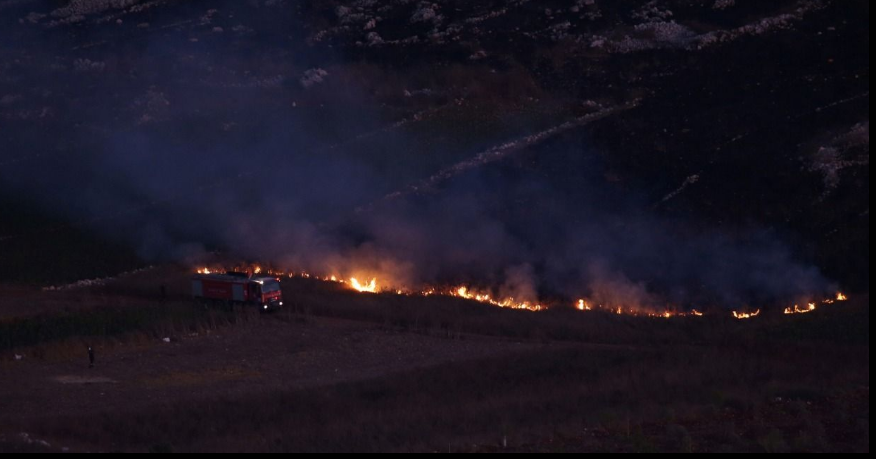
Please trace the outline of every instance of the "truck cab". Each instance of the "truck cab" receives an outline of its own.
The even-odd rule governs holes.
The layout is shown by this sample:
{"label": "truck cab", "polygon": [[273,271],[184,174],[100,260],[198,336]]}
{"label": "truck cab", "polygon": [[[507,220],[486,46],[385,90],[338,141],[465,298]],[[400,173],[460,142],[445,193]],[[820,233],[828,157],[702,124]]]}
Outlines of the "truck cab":
{"label": "truck cab", "polygon": [[283,306],[282,295],[280,283],[276,278],[270,277],[259,277],[257,278],[252,278],[250,283],[251,293],[250,297],[257,303],[260,303],[261,308],[264,310],[278,309]]}

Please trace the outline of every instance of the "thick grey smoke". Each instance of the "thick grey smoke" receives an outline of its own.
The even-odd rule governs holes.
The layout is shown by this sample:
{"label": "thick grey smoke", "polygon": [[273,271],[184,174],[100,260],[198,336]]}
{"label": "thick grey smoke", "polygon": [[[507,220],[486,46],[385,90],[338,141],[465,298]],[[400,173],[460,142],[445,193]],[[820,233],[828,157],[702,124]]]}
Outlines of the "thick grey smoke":
{"label": "thick grey smoke", "polygon": [[[716,305],[765,304],[828,289],[828,284],[816,269],[796,262],[787,248],[770,232],[748,230],[694,229],[691,221],[678,221],[656,216],[640,198],[605,181],[599,155],[584,148],[571,148],[567,145],[547,145],[520,158],[520,164],[538,164],[537,169],[524,172],[511,163],[472,172],[447,184],[440,192],[413,198],[403,203],[392,200],[360,222],[369,244],[381,248],[384,255],[416,265],[422,281],[478,281],[501,287],[501,293],[518,298],[538,298],[548,294],[572,298],[583,295],[603,304],[621,304],[644,308],[661,306],[669,302],[679,305],[701,304]],[[546,170],[563,171],[552,176],[539,173]]]}
{"label": "thick grey smoke", "polygon": [[[290,268],[342,275],[380,275],[404,286],[463,282],[496,288],[496,294],[523,299],[587,296],[601,302],[646,307],[665,303],[731,305],[764,303],[829,288],[817,269],[797,263],[778,237],[767,232],[699,228],[691,222],[663,219],[650,210],[649,200],[604,181],[600,153],[580,144],[546,144],[499,163],[466,172],[429,192],[384,202],[381,198],[447,166],[447,159],[418,154],[419,138],[393,128],[374,101],[358,91],[351,76],[344,78],[321,57],[288,54],[280,77],[261,67],[246,67],[235,46],[255,46],[261,37],[198,46],[183,36],[170,36],[139,45],[119,44],[105,52],[61,57],[56,37],[45,38],[30,66],[35,87],[19,97],[26,101],[48,88],[75,88],[71,110],[56,109],[46,121],[18,120],[26,129],[5,128],[10,148],[3,152],[0,192],[23,199],[89,230],[134,246],[144,259],[194,262],[213,249],[234,257]],[[370,203],[369,212],[356,213],[354,209]],[[238,52],[231,64],[227,53]]]}

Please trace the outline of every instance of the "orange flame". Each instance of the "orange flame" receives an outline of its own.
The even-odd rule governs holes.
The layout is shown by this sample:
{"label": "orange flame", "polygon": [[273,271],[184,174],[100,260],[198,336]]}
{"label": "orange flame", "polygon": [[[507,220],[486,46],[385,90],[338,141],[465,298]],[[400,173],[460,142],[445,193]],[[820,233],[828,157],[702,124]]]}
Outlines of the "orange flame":
{"label": "orange flame", "polygon": [[[432,288],[417,289],[395,286],[384,286],[382,290],[378,286],[376,277],[364,284],[355,278],[350,278],[349,282],[337,275],[326,276],[314,275],[305,271],[282,271],[270,269],[264,270],[259,264],[249,266],[237,266],[227,271],[250,272],[257,274],[265,272],[273,276],[299,277],[349,285],[355,291],[366,293],[375,293],[383,291],[400,295],[429,296],[436,295],[456,297],[504,308],[540,311],[547,309],[543,304],[521,301],[514,298],[495,298],[490,293],[474,291],[465,285],[448,290]],[[576,310],[585,311],[603,310],[614,314],[656,318],[701,317],[705,314],[696,308],[684,313],[674,308],[670,307],[663,311],[643,310],[637,308],[596,304],[586,299],[580,299],[573,305]],[[842,292],[836,294],[835,299],[830,298],[817,303],[810,303],[804,308],[795,305],[784,310],[784,314],[803,314],[816,310],[818,304],[829,304],[849,300]],[[761,309],[753,312],[732,311],[733,317],[740,320],[751,319],[761,315]],[[214,270],[206,267],[195,270],[200,274],[209,274],[221,272],[222,268]]]}
{"label": "orange flame", "polygon": [[[518,301],[513,298],[508,298],[500,300],[492,298],[490,294],[486,293],[472,293],[467,286],[461,286],[448,292],[449,296],[452,296],[488,304],[504,308],[528,310],[531,311],[539,311],[545,309],[542,305],[524,301],[522,302]],[[424,294],[429,295],[435,291],[428,291]]]}
{"label": "orange flame", "polygon": [[602,305],[595,305],[587,300],[580,298],[574,306],[578,311],[589,311],[598,310],[607,311],[613,314],[620,315],[627,315],[637,317],[666,318],[666,319],[678,317],[699,316],[705,315],[695,309],[689,312],[679,312],[674,309],[667,309],[662,312],[640,310],[632,308],[625,309],[621,306],[613,307],[606,307]]}
{"label": "orange flame", "polygon": [[377,293],[377,281],[374,277],[370,282],[365,284],[361,284],[356,278],[350,278],[350,284],[352,288],[360,292],[373,293]]}
{"label": "orange flame", "polygon": [[797,305],[794,305],[793,308],[789,307],[784,310],[784,314],[788,315],[795,314],[803,314],[812,312],[816,310],[816,303],[808,303],[807,308],[801,308]]}
{"label": "orange flame", "polygon": [[741,320],[745,320],[757,317],[761,314],[761,310],[758,310],[754,312],[742,312],[742,313],[735,311],[732,312],[734,318]]}

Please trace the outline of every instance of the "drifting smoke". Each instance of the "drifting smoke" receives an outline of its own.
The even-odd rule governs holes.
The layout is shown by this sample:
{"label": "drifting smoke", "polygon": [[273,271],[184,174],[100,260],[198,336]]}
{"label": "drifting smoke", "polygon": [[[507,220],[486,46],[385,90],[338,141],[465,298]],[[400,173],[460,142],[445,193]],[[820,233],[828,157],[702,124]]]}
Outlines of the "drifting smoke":
{"label": "drifting smoke", "polygon": [[[12,135],[18,160],[0,169],[3,193],[25,199],[82,227],[131,244],[147,259],[194,262],[211,250],[280,267],[369,279],[377,276],[399,286],[465,283],[495,289],[497,295],[531,301],[547,296],[573,298],[583,295],[599,302],[645,308],[669,302],[683,307],[693,304],[724,305],[757,304],[830,289],[818,270],[795,262],[788,249],[769,233],[694,229],[692,222],[665,219],[653,214],[647,200],[606,181],[599,153],[579,143],[555,142],[536,145],[514,157],[479,168],[469,168],[432,191],[383,202],[381,198],[474,155],[478,150],[449,152],[443,158],[419,154],[422,140],[390,128],[366,97],[350,89],[341,72],[306,54],[282,69],[286,74],[270,85],[241,59],[231,59],[225,49],[207,50],[182,38],[169,38],[135,51],[124,47],[126,69],[165,68],[142,77],[119,74],[119,62],[110,62],[94,72],[51,73],[52,85],[64,81],[78,90],[93,111],[60,113],[37,130]],[[304,91],[300,83],[310,69],[324,66],[332,76]],[[58,57],[45,55],[44,70]],[[52,140],[40,135],[47,129],[55,135]],[[353,210],[371,204],[366,213]]]}
{"label": "drifting smoke", "polygon": [[[670,303],[681,305],[701,304],[714,305],[767,304],[806,293],[827,292],[829,287],[816,269],[795,263],[788,249],[769,233],[748,231],[737,233],[692,229],[689,222],[660,218],[647,210],[646,202],[603,180],[604,167],[597,154],[563,144],[551,144],[524,154],[517,164],[505,164],[470,172],[454,179],[439,192],[412,198],[403,204],[393,200],[356,223],[372,254],[414,267],[419,282],[446,284],[465,282],[501,287],[497,294],[534,301],[553,294],[572,299],[583,295],[601,304],[622,304],[631,308],[656,309]],[[519,164],[528,164],[536,170],[521,171]]]}

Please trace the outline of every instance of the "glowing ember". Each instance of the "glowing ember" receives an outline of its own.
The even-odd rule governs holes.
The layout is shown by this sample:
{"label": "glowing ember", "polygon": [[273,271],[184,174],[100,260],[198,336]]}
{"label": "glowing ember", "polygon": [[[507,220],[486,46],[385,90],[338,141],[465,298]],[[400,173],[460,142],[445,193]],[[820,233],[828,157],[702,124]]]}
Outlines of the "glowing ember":
{"label": "glowing ember", "polygon": [[702,317],[704,314],[701,312],[695,309],[691,310],[691,315],[698,317]]}
{"label": "glowing ember", "polygon": [[212,274],[212,273],[209,268],[208,268],[204,267],[206,268],[200,269],[197,272],[200,274]]}
{"label": "glowing ember", "polygon": [[375,293],[377,292],[377,282],[375,277],[370,282],[366,284],[362,284],[355,278],[350,278],[350,284],[352,288],[360,292]]}
{"label": "glowing ember", "polygon": [[801,308],[796,304],[793,308],[789,307],[784,310],[784,314],[788,315],[795,314],[802,314],[812,312],[816,310],[816,303],[809,303],[806,308]]}
{"label": "glowing ember", "polygon": [[754,312],[742,312],[742,313],[735,311],[732,313],[735,319],[744,320],[753,318],[758,316],[761,314],[761,310],[758,310]]}
{"label": "glowing ember", "polygon": [[592,310],[592,306],[584,300],[582,298],[580,301],[579,299],[576,308],[581,311],[590,311]]}
{"label": "glowing ember", "polygon": [[838,301],[846,301],[848,300],[847,296],[842,293],[838,293],[836,299]]}

